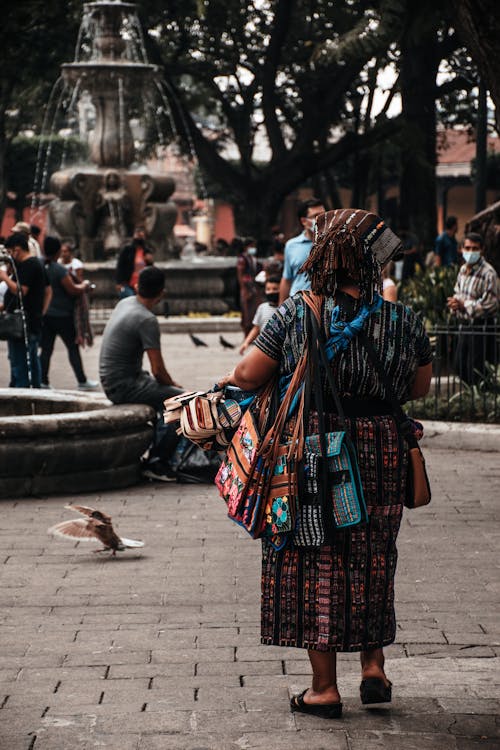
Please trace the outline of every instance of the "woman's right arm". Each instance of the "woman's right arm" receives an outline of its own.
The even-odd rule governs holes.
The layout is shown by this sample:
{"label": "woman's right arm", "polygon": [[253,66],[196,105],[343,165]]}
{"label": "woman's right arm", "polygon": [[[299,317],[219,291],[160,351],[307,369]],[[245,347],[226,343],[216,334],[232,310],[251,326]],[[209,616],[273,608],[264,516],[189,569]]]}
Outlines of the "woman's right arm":
{"label": "woman's right arm", "polygon": [[428,363],[428,364],[418,367],[415,379],[410,390],[410,400],[418,399],[424,396],[429,392],[432,374],[432,363]]}
{"label": "woman's right arm", "polygon": [[255,390],[266,383],[272,377],[278,366],[278,361],[273,359],[265,354],[258,347],[253,347],[251,351],[241,360],[231,373],[220,379],[218,385],[222,387],[229,384],[234,385],[244,390]]}
{"label": "woman's right arm", "polygon": [[69,273],[61,279],[61,284],[64,289],[69,295],[74,296],[78,296],[84,293],[87,289],[90,283],[86,281],[78,284],[74,282],[70,274]]}

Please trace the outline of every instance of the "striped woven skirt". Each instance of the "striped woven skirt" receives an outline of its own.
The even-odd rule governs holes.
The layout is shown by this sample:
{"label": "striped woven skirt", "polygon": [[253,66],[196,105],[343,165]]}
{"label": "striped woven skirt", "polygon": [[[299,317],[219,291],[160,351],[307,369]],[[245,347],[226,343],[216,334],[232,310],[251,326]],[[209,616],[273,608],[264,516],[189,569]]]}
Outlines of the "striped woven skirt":
{"label": "striped woven skirt", "polygon": [[[320,651],[360,651],[388,645],[395,640],[394,583],[397,559],[396,541],[401,519],[403,494],[406,479],[407,457],[393,418],[389,416],[347,418],[351,436],[355,444],[369,518],[369,523],[336,531],[328,543],[317,548],[296,547],[290,544],[279,552],[263,541],[261,616],[261,640],[263,644],[305,648]],[[327,430],[339,429],[337,416],[326,414]],[[312,417],[308,433],[317,432],[317,421]]]}

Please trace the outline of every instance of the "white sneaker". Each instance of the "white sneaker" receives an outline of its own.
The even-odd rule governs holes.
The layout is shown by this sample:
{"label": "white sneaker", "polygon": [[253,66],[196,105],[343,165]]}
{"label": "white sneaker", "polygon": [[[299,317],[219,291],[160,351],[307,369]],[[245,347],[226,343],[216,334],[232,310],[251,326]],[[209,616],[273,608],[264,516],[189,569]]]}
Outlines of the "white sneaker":
{"label": "white sneaker", "polygon": [[52,390],[53,388],[50,384],[42,383],[40,385],[41,390],[42,389]]}
{"label": "white sneaker", "polygon": [[99,382],[90,380],[87,379],[84,383],[79,383],[78,385],[78,389],[84,391],[90,391],[97,390],[99,386]]}

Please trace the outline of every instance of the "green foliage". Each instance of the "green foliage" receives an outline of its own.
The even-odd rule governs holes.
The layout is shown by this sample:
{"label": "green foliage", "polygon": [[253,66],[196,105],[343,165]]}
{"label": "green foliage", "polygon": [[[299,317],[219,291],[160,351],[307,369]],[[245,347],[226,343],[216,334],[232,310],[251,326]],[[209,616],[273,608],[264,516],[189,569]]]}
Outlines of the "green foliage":
{"label": "green foliage", "polygon": [[72,0],[62,3],[57,0],[24,0],[9,5],[8,12],[3,13],[0,28],[0,135],[10,138],[23,128],[40,126],[50,90],[60,73],[60,63],[73,59],[74,46],[78,31],[82,6],[77,0]]}
{"label": "green foliage", "polygon": [[[444,389],[441,385],[441,391],[430,395],[422,399],[412,402],[411,413],[418,419],[432,419],[459,422],[473,422],[500,423],[500,366],[495,370],[493,366],[486,363],[488,370],[487,377],[476,385],[467,385],[452,378]],[[447,392],[449,387],[451,393]]]}
{"label": "green foliage", "polygon": [[357,0],[347,3],[320,0],[312,4],[307,0],[248,0],[242,4],[218,0],[162,3],[158,0],[145,0],[140,9],[146,28],[149,60],[162,66],[167,83],[166,94],[170,107],[163,107],[163,130],[177,137],[186,152],[194,148],[203,170],[221,185],[224,195],[234,197],[237,217],[247,219],[244,231],[258,234],[269,229],[284,198],[309,179],[337,164],[356,149],[369,147],[398,128],[383,117],[379,123],[359,118],[362,99],[368,100],[370,88],[375,85],[377,68],[384,64],[391,39],[380,31],[380,8],[389,4],[383,0],[368,5]]}
{"label": "green foliage", "polygon": [[[6,159],[6,179],[7,189],[19,196],[23,197],[33,191],[37,160],[41,156],[40,170],[47,171],[48,176],[60,167],[63,155],[66,165],[86,160],[88,150],[86,143],[75,137],[64,138],[58,135],[51,136],[18,136],[11,142]],[[49,186],[43,186],[46,192]]]}
{"label": "green foliage", "polygon": [[402,284],[399,290],[399,300],[409,306],[425,320],[428,327],[447,322],[449,318],[449,314],[447,306],[447,298],[452,296],[459,268],[455,266],[443,267],[437,267],[426,270],[421,269],[418,265],[415,275]]}

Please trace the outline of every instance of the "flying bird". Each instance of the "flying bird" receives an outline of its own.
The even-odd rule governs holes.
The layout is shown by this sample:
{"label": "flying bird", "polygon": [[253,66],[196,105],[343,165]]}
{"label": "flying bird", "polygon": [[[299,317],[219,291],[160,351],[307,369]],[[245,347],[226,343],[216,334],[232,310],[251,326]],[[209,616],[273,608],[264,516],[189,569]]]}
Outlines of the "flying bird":
{"label": "flying bird", "polygon": [[104,545],[102,549],[94,551],[99,552],[111,550],[114,557],[117,551],[123,551],[129,548],[139,548],[144,546],[144,542],[119,537],[115,532],[112,525],[110,516],[99,510],[90,507],[77,505],[65,505],[66,509],[72,510],[84,515],[86,519],[74,519],[61,522],[48,529],[48,533],[57,536],[74,539],[80,541],[99,541]]}
{"label": "flying bird", "polygon": [[221,335],[219,337],[219,341],[223,348],[230,349],[234,349],[235,345],[230,342]]}
{"label": "flying bird", "polygon": [[203,346],[204,347],[208,347],[208,344],[198,337],[191,333],[189,333],[189,335],[192,341],[195,345],[195,346],[199,347]]}

